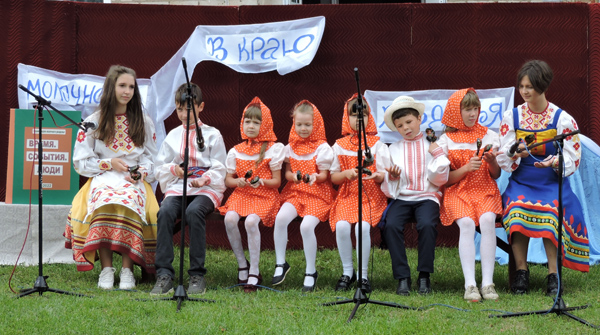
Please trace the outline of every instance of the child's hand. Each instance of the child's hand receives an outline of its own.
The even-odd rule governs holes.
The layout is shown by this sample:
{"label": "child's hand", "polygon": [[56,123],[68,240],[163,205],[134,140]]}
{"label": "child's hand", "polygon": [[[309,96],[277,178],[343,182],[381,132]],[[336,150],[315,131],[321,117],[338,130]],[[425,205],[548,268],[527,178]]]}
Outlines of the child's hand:
{"label": "child's hand", "polygon": [[295,184],[298,184],[302,182],[302,173],[301,175],[300,171],[295,172],[297,173],[293,173],[293,180]]}
{"label": "child's hand", "polygon": [[496,162],[496,158],[498,154],[500,154],[500,152],[498,152],[495,148],[490,151],[485,152],[482,156],[483,161],[487,162],[489,164],[493,164]]}
{"label": "child's hand", "polygon": [[143,182],[146,174],[145,173],[141,173],[141,175],[140,179],[136,180],[132,179],[130,175],[131,174],[127,174],[124,179],[129,182],[133,184],[135,184],[138,182],[144,183]]}
{"label": "child's hand", "polygon": [[178,165],[175,165],[174,170],[176,175],[179,179],[183,179],[184,177],[184,172],[182,168]]}
{"label": "child's hand", "polygon": [[430,154],[432,154],[434,150],[438,148],[440,146],[436,143],[434,142],[430,144],[429,149],[430,150],[428,150]]}
{"label": "child's hand", "polygon": [[555,160],[555,156],[551,155],[549,155],[541,162],[535,162],[534,165],[535,167],[540,168],[545,168],[553,166],[554,160]]}
{"label": "child's hand", "polygon": [[393,166],[389,168],[385,168],[389,175],[389,180],[394,181],[399,179],[401,173],[401,169],[396,165],[394,164]]}
{"label": "child's hand", "polygon": [[113,158],[112,157],[111,162],[112,169],[121,172],[128,172],[129,166],[122,159],[118,158]]}
{"label": "child's hand", "polygon": [[482,164],[482,162],[481,158],[477,156],[472,156],[474,157],[471,157],[468,163],[464,165],[464,169],[465,168],[467,172],[471,172],[479,170]]}
{"label": "child's hand", "polygon": [[245,178],[236,178],[235,181],[236,179],[237,187],[238,187],[242,188],[248,185],[249,184],[246,180]]}
{"label": "child's hand", "polygon": [[318,174],[319,173],[314,173],[310,175],[309,184],[308,182],[309,186],[312,186],[316,181]]}
{"label": "child's hand", "polygon": [[193,187],[199,188],[204,186],[207,185],[208,181],[209,180],[205,177],[199,177],[201,178],[194,179],[190,182],[190,186]]}
{"label": "child's hand", "polygon": [[371,175],[363,176],[362,180],[369,180],[374,179],[376,183],[377,182],[379,183],[384,180],[384,175],[382,172],[376,171],[378,172],[371,173]]}
{"label": "child's hand", "polygon": [[257,188],[260,186],[264,186],[264,183],[262,179],[257,180],[259,181],[253,183],[249,183],[251,187],[256,189]]}
{"label": "child's hand", "polygon": [[353,180],[357,179],[358,175],[358,171],[355,167],[355,169],[349,169],[344,171],[345,176],[347,180]]}

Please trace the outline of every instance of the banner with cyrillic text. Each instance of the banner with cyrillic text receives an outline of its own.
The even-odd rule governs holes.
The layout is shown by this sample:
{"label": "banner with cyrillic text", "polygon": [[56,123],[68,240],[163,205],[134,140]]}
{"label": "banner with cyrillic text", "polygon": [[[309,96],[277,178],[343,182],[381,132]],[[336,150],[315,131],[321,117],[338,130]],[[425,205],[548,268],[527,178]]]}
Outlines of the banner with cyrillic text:
{"label": "banner with cyrillic text", "polygon": [[[403,137],[396,131],[390,130],[386,125],[383,117],[386,110],[392,103],[395,98],[403,95],[412,97],[418,102],[425,104],[425,111],[421,123],[421,131],[425,131],[428,128],[432,128],[439,137],[445,126],[441,122],[442,117],[448,98],[457,90],[433,90],[411,91],[374,91],[366,90],[364,96],[373,110],[372,115],[377,126],[378,134],[383,142],[390,143],[398,141]],[[481,110],[479,118],[479,123],[497,132],[499,127],[504,111],[514,107],[514,87],[507,88],[485,89],[475,89],[481,101]]]}
{"label": "banner with cyrillic text", "polygon": [[[18,63],[18,84],[22,85],[35,94],[40,96],[47,100],[51,101],[53,107],[61,111],[71,110],[81,111],[83,119],[95,111],[98,107],[102,93],[105,77],[88,74],[68,74],[24,64]],[[16,88],[18,93],[19,109],[31,109],[38,103],[33,97],[22,90]],[[142,79],[138,78],[137,80],[143,104],[145,105],[150,83],[150,79]]]}
{"label": "banner with cyrillic text", "polygon": [[175,108],[174,97],[175,90],[185,82],[185,76],[182,66],[182,57],[186,59],[188,75],[191,79],[195,66],[202,61],[214,61],[223,64],[240,73],[262,73],[275,70],[281,75],[295,71],[311,63],[319,47],[325,27],[325,17],[320,16],[303,19],[260,24],[211,26],[197,26],[191,36],[170,60],[156,73],[152,76],[148,109],[152,117],[157,121],[157,141],[161,142],[165,135],[163,121],[169,117]]}

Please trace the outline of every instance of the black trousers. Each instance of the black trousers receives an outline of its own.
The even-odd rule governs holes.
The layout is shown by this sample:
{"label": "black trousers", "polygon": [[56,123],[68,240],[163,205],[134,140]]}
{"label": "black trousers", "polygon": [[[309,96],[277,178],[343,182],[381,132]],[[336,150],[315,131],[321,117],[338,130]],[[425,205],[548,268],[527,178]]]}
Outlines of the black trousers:
{"label": "black trousers", "polygon": [[[206,251],[206,222],[205,217],[214,210],[214,204],[207,196],[201,195],[187,197],[188,204],[185,212],[186,218],[186,225],[189,229],[190,236],[189,257],[190,266],[188,272],[189,276],[198,275],[204,276],[207,272],[204,266]],[[175,278],[174,269],[172,263],[174,259],[173,240],[173,229],[176,219],[181,217],[182,205],[183,196],[169,196],[164,199],[159,210],[157,220],[157,243],[155,264],[156,268],[157,276],[166,275]]]}
{"label": "black trousers", "polygon": [[383,231],[386,242],[390,253],[393,273],[395,279],[410,278],[410,268],[408,264],[405,247],[404,228],[407,223],[416,222],[416,229],[418,233],[418,264],[417,271],[422,272],[434,273],[434,267],[435,249],[437,234],[436,226],[440,222],[439,213],[439,204],[432,200],[414,201],[393,200],[387,212],[385,227]]}

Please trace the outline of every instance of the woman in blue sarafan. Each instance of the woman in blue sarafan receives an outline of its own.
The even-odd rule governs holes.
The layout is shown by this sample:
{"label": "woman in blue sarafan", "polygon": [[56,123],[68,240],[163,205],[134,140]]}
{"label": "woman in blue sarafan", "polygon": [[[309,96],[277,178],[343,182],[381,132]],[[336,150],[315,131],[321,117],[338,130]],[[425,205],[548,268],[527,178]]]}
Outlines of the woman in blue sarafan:
{"label": "woman in blue sarafan", "polygon": [[[552,70],[545,61],[533,60],[524,64],[518,74],[518,89],[525,103],[505,112],[500,127],[500,142],[502,154],[498,155],[497,160],[502,169],[512,173],[502,199],[504,208],[503,221],[512,249],[517,269],[511,288],[513,293],[522,294],[528,292],[529,280],[529,272],[527,266],[527,252],[530,238],[542,238],[548,262],[547,295],[555,295],[559,289],[556,257],[559,245],[557,229],[558,225],[558,153],[552,141],[527,151],[524,143],[519,144],[520,152],[511,152],[511,148],[515,142],[521,139],[533,144],[552,139],[557,135],[570,133],[578,129],[577,123],[569,114],[547,100],[545,94],[553,78]],[[563,192],[562,196],[564,213],[562,229],[564,247],[561,251],[565,267],[584,272],[589,272],[589,247],[588,234],[580,202],[571,189],[569,181],[566,177],[574,173],[580,165],[582,148],[578,134],[564,138],[562,150],[564,161]]]}

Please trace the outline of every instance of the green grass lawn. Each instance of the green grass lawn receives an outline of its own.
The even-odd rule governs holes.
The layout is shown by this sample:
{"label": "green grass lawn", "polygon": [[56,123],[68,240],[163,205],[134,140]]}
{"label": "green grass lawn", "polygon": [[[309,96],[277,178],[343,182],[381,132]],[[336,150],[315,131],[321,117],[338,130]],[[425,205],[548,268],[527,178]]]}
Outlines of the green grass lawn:
{"label": "green grass lawn", "polygon": [[[0,266],[0,283],[3,289],[0,295],[0,333],[5,334],[266,334],[406,334],[410,333],[437,334],[475,334],[488,333],[531,334],[594,333],[593,329],[567,317],[554,314],[538,316],[532,315],[514,318],[491,318],[487,316],[504,311],[516,312],[549,309],[552,305],[552,299],[544,295],[547,269],[540,265],[531,265],[530,294],[522,296],[513,296],[508,289],[507,266],[496,266],[494,278],[500,298],[497,302],[468,303],[463,300],[463,279],[457,248],[437,248],[436,253],[435,272],[432,277],[433,294],[421,297],[413,291],[409,297],[395,295],[397,283],[392,277],[389,254],[386,250],[375,250],[370,264],[372,268],[370,278],[374,290],[369,299],[422,308],[420,310],[400,309],[372,304],[361,304],[352,322],[346,323],[355,304],[320,306],[324,303],[353,297],[354,290],[343,294],[334,291],[335,284],[341,273],[341,264],[337,250],[320,250],[317,259],[318,280],[316,293],[301,294],[304,270],[304,257],[301,250],[288,251],[287,258],[292,268],[284,283],[277,287],[277,291],[265,289],[248,295],[239,287],[230,287],[237,282],[237,264],[231,250],[208,249],[206,262],[208,291],[200,298],[213,299],[215,303],[185,301],[179,313],[175,301],[138,301],[147,298],[154,283],[139,283],[135,291],[103,291],[96,288],[99,271],[99,263],[93,271],[77,273],[75,265],[55,264],[43,266],[49,287],[89,295],[94,298],[82,298],[46,292],[42,296],[32,295],[19,299],[9,290],[8,281],[12,270],[11,266]],[[587,309],[571,312],[595,325],[600,325],[600,267],[594,266],[587,274],[565,269],[563,273],[565,284],[564,300],[569,306],[590,305]],[[11,284],[15,290],[32,287],[38,273],[38,266],[18,266]],[[266,285],[270,283],[275,263],[274,251],[262,251],[261,256],[261,269]],[[413,275],[413,289],[416,279],[417,252],[412,248],[408,253]],[[140,269],[136,269],[136,279],[141,277]],[[477,271],[480,282],[480,268],[478,263]],[[187,273],[184,283],[187,288]],[[115,256],[115,263],[121,261]]]}

